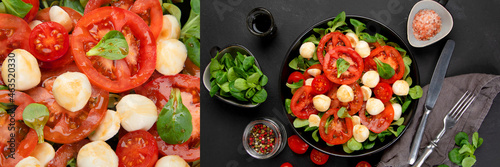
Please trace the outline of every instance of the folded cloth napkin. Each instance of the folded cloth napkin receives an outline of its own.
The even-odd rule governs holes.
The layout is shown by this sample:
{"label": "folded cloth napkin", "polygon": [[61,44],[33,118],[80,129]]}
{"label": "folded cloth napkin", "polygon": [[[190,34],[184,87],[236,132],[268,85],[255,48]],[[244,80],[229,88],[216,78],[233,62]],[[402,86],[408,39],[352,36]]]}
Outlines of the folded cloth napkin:
{"label": "folded cloth napkin", "polygon": [[[425,162],[423,166],[432,166],[442,164],[446,164],[452,166],[456,166],[448,158],[448,152],[455,147],[454,136],[459,132],[463,131],[470,135],[478,130],[485,117],[490,109],[492,102],[500,91],[500,75],[476,74],[466,74],[453,77],[445,78],[440,94],[433,110],[428,117],[427,123],[420,146],[419,153],[420,157],[428,144],[433,140],[443,127],[443,119],[448,112],[466,91],[471,91],[478,96],[452,129],[448,129],[429,158]],[[389,148],[385,152],[377,166],[388,167],[393,167],[408,166],[409,153],[412,142],[424,111],[424,106],[428,85],[423,88],[423,95],[419,102],[413,118],[408,128],[401,138]]]}

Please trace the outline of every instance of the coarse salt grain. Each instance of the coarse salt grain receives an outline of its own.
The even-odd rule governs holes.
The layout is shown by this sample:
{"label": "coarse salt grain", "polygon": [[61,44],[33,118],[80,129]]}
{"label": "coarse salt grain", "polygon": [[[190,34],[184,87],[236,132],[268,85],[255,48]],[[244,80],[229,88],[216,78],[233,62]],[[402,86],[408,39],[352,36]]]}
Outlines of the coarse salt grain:
{"label": "coarse salt grain", "polygon": [[421,9],[415,16],[413,22],[413,33],[416,39],[419,40],[423,41],[428,40],[433,37],[438,33],[440,32],[441,28],[441,19],[439,15],[433,10],[427,9]]}

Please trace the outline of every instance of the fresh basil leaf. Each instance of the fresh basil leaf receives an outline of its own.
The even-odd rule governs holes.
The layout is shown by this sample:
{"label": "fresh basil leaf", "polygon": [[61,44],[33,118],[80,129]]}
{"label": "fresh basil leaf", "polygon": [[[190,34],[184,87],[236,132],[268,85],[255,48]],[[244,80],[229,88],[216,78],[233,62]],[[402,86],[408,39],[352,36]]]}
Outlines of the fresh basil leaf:
{"label": "fresh basil leaf", "polygon": [[479,138],[478,141],[478,146],[476,147],[480,147],[481,146],[483,142],[483,138]]}
{"label": "fresh basil leaf", "polygon": [[0,85],[0,90],[9,90],[9,87],[8,87],[4,85]]}
{"label": "fresh basil leaf", "polygon": [[368,140],[369,138],[369,141],[374,141],[378,136],[378,134],[376,133],[370,132],[369,136]]}
{"label": "fresh basil leaf", "polygon": [[200,0],[191,0],[190,4],[192,11],[196,13],[196,14],[200,14]]}
{"label": "fresh basil leaf", "polygon": [[254,96],[253,96],[251,100],[256,103],[263,103],[267,98],[267,91],[264,89],[260,89],[262,90],[257,91]]}
{"label": "fresh basil leaf", "polygon": [[337,114],[339,118],[351,118],[350,114],[348,113],[345,107],[341,107],[338,111]]}
{"label": "fresh basil leaf", "polygon": [[316,64],[320,64],[319,59],[318,61],[316,52],[314,52],[313,57],[312,59],[306,59],[305,62],[306,60],[306,65],[309,67]]}
{"label": "fresh basil leaf", "polygon": [[361,150],[363,147],[363,145],[354,139],[354,137],[350,139],[349,140],[347,143],[347,145],[349,149],[354,151]]}
{"label": "fresh basil leaf", "polygon": [[266,75],[262,75],[262,76],[259,83],[260,86],[265,86],[266,85],[268,81],[268,77]]}
{"label": "fresh basil leaf", "polygon": [[200,43],[198,39],[193,37],[191,37],[184,41],[184,44],[186,47],[188,55],[188,57],[196,66],[200,67]]}
{"label": "fresh basil leaf", "polygon": [[365,42],[370,43],[377,42],[377,38],[376,38],[365,32],[361,33],[359,35],[360,40],[367,41]]}
{"label": "fresh basil leaf", "polygon": [[474,132],[472,137],[472,141],[474,148],[478,148],[478,143],[479,137],[478,136],[478,132]]}
{"label": "fresh basil leaf", "polygon": [[26,3],[21,0],[3,0],[3,4],[5,5],[5,11],[9,14],[22,18],[24,18],[33,7],[33,5],[28,3]]}
{"label": "fresh basil leaf", "polygon": [[243,69],[246,70],[247,70],[254,65],[255,61],[254,57],[252,56],[247,56],[243,61]]}
{"label": "fresh basil leaf", "polygon": [[422,97],[423,92],[422,88],[418,85],[415,86],[409,89],[409,95],[410,95],[412,99],[418,99]]}
{"label": "fresh basil leaf", "polygon": [[171,92],[170,98],[161,111],[158,117],[157,126],[157,130],[159,135],[162,140],[169,144],[180,144],[186,142],[190,138],[193,128],[192,121],[192,117],[190,112],[186,106],[182,103],[181,92],[178,88],[174,88]]}
{"label": "fresh basil leaf", "polygon": [[445,164],[442,164],[438,166],[436,167],[449,167],[449,166]]}
{"label": "fresh basil leaf", "polygon": [[347,143],[346,143],[342,144],[342,145],[344,152],[348,153],[349,154],[353,152],[354,152],[354,151],[350,149],[347,145]]}
{"label": "fresh basil leaf", "polygon": [[236,66],[235,65],[234,70],[238,76],[241,76],[243,78],[247,78],[248,76],[248,75],[242,68],[242,66]]}
{"label": "fresh basil leaf", "polygon": [[5,5],[1,2],[0,3],[0,13],[7,13]]}
{"label": "fresh basil leaf", "polygon": [[304,80],[301,79],[299,82],[291,83],[293,84],[286,83],[286,86],[291,89],[297,89],[303,86],[304,84]]}
{"label": "fresh basil leaf", "polygon": [[344,11],[340,13],[335,17],[335,19],[334,20],[327,23],[330,28],[326,30],[329,32],[334,32],[337,28],[348,24],[345,22],[346,18],[346,15]]}
{"label": "fresh basil leaf", "polygon": [[237,78],[234,82],[234,87],[239,90],[238,92],[246,90],[249,88],[247,84],[247,81],[246,80],[241,78]]}
{"label": "fresh basil leaf", "polygon": [[221,59],[221,63],[223,63],[224,64],[226,69],[228,70],[233,67],[235,66],[234,61],[232,61],[233,58],[230,53],[226,53],[226,55],[225,53]]}
{"label": "fresh basil leaf", "polygon": [[78,12],[82,15],[84,14],[84,8],[80,2],[80,0],[61,0],[59,4],[60,4],[60,6],[68,7],[73,9]]}
{"label": "fresh basil leaf", "polygon": [[186,23],[182,26],[180,36],[181,39],[186,39],[192,36],[197,38],[200,39],[200,15],[195,12],[193,11],[195,10],[191,10],[189,17]]}
{"label": "fresh basil leaf", "polygon": [[252,88],[248,89],[245,93],[245,97],[246,99],[250,99],[254,96],[256,91],[255,88]]}
{"label": "fresh basil leaf", "polygon": [[375,34],[375,38],[376,38],[378,43],[380,43],[378,44],[382,46],[387,45],[385,43],[386,39],[387,41],[388,39],[382,35],[378,33]]}
{"label": "fresh basil leaf", "polygon": [[342,58],[338,58],[340,59],[337,59],[336,63],[337,71],[337,78],[340,78],[341,74],[345,72],[350,67],[350,63]]}
{"label": "fresh basil leaf", "polygon": [[220,84],[224,84],[222,83],[228,82],[227,73],[228,72],[218,71],[216,74],[216,78],[215,78],[217,83]]}
{"label": "fresh basil leaf", "polygon": [[111,30],[100,40],[98,44],[91,49],[85,54],[88,56],[100,56],[110,60],[117,60],[125,58],[128,55],[129,49],[127,42],[124,36],[120,31],[112,30]]}
{"label": "fresh basil leaf", "polygon": [[231,96],[232,96],[238,100],[241,101],[245,102],[248,101],[245,97],[245,94],[241,92],[238,92],[230,91]]}
{"label": "fresh basil leaf", "polygon": [[44,105],[36,103],[31,103],[25,107],[22,114],[24,123],[28,126],[36,131],[38,138],[38,143],[42,143],[44,142],[44,138],[43,129],[49,118],[49,112],[48,108]]}
{"label": "fresh basil leaf", "polygon": [[328,128],[330,125],[332,120],[334,119],[333,116],[329,116],[327,119],[326,124],[324,126],[325,130],[325,134],[328,134]]}
{"label": "fresh basil leaf", "polygon": [[76,167],[76,160],[77,159],[73,158],[72,159],[68,161],[66,166],[69,167],[67,166],[72,167]]}
{"label": "fresh basil leaf", "polygon": [[229,69],[227,73],[227,78],[229,82],[231,82],[235,80],[239,77],[237,73],[234,71],[234,67],[233,67],[229,68]]}
{"label": "fresh basil leaf", "polygon": [[355,33],[358,37],[359,35],[362,31],[366,29],[366,25],[363,23],[355,19],[350,19],[351,26],[352,25],[353,25],[355,29]]}
{"label": "fresh basil leaf", "polygon": [[314,126],[312,127],[308,127],[303,131],[307,132],[310,131],[314,131],[320,128],[318,126]]}
{"label": "fresh basil leaf", "polygon": [[413,81],[411,77],[408,77],[404,80],[409,84],[407,85],[412,85]]}
{"label": "fresh basil leaf", "polygon": [[459,152],[459,148],[455,148],[453,149],[448,153],[448,157],[450,161],[458,165],[461,165],[462,161],[465,157],[465,156],[460,154]]}
{"label": "fresh basil leaf", "polygon": [[388,131],[393,134],[393,135],[397,137],[398,135],[396,131],[395,132],[393,127],[389,127],[386,131]]}
{"label": "fresh basil leaf", "polygon": [[219,85],[221,91],[225,93],[229,93],[230,91],[229,86],[229,82],[226,82],[221,85]]}
{"label": "fresh basil leaf", "polygon": [[216,59],[217,57],[216,55],[216,57],[211,59],[210,68],[209,66],[210,72],[213,78],[215,78],[215,71],[221,70],[224,69],[224,65],[220,64],[218,60]]}
{"label": "fresh basil leaf", "polygon": [[313,31],[320,35],[320,39],[321,38],[325,35],[326,35],[326,29],[324,28],[313,28]]}
{"label": "fresh basil leaf", "polygon": [[294,58],[294,60],[293,58],[291,62],[290,60],[289,67],[295,70],[299,70],[298,63],[298,58]]}
{"label": "fresh basil leaf", "polygon": [[462,162],[462,166],[465,167],[470,167],[474,165],[476,161],[476,159],[471,157],[467,157],[463,159]]}
{"label": "fresh basil leaf", "polygon": [[211,97],[213,97],[216,93],[217,95],[217,93],[220,89],[220,88],[214,79],[213,81],[212,79],[211,84],[211,88],[210,93],[209,91]]}
{"label": "fresh basil leaf", "polygon": [[396,137],[400,135],[404,129],[405,127],[405,125],[402,125],[397,128],[397,133]]}
{"label": "fresh basil leaf", "polygon": [[404,117],[399,118],[397,121],[396,121],[391,124],[391,125],[395,125],[400,126],[402,125],[404,121]]}
{"label": "fresh basil leaf", "polygon": [[406,99],[402,106],[402,113],[403,115],[408,108],[411,103],[411,98],[406,98]]}
{"label": "fresh basil leaf", "polygon": [[171,3],[163,3],[163,8],[165,8],[168,13],[172,15],[176,18],[179,23],[181,19],[181,10],[175,5]]}
{"label": "fresh basil leaf", "polygon": [[463,144],[459,151],[460,154],[468,153],[466,154],[472,155],[474,151],[473,150],[472,145],[468,144]]}
{"label": "fresh basil leaf", "polygon": [[461,146],[463,145],[460,145],[462,140],[464,140],[468,141],[468,137],[466,133],[464,132],[460,132],[458,133],[457,133],[454,139],[455,139],[455,144]]}
{"label": "fresh basil leaf", "polygon": [[385,137],[388,136],[389,136],[393,135],[393,133],[387,130],[386,130],[378,134],[377,135],[377,136],[380,141],[380,142],[384,142],[385,141]]}
{"label": "fresh basil leaf", "polygon": [[315,130],[312,134],[312,138],[317,142],[319,142],[318,131],[320,130]]}
{"label": "fresh basil leaf", "polygon": [[306,119],[304,119],[296,118],[293,122],[294,127],[297,128],[301,128],[305,127],[309,125],[309,121]]}
{"label": "fresh basil leaf", "polygon": [[262,76],[258,73],[255,73],[251,74],[251,75],[247,77],[247,83],[258,84],[259,84],[259,80],[261,77]]}
{"label": "fresh basil leaf", "polygon": [[374,141],[367,141],[363,142],[363,148],[366,149],[370,149],[374,147],[375,143]]}
{"label": "fresh basil leaf", "polygon": [[381,78],[388,79],[390,79],[395,74],[395,70],[388,64],[383,62],[376,57],[375,56],[374,61],[375,61],[377,66],[377,70]]}
{"label": "fresh basil leaf", "polygon": [[247,56],[244,55],[239,52],[237,52],[237,54],[236,59],[240,62],[242,63]]}
{"label": "fresh basil leaf", "polygon": [[318,45],[320,41],[314,34],[310,34],[312,35],[310,36],[303,41],[303,43],[310,42],[315,43],[313,44]]}
{"label": "fresh basil leaf", "polygon": [[404,64],[410,66],[412,62],[411,58],[409,57],[403,57]]}
{"label": "fresh basil leaf", "polygon": [[285,99],[285,108],[288,114],[289,114],[293,117],[295,117],[295,116],[291,110],[290,106],[291,108],[291,99]]}

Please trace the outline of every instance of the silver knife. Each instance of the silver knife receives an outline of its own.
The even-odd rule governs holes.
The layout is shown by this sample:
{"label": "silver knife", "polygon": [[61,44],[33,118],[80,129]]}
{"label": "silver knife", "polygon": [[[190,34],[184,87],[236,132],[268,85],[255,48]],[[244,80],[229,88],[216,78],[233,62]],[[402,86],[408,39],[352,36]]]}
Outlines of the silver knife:
{"label": "silver knife", "polygon": [[423,133],[426,125],[427,119],[435,104],[439,95],[442,85],[448,66],[452,54],[455,46],[455,42],[450,39],[446,43],[442,51],[439,59],[434,70],[429,87],[425,103],[425,111],[420,122],[418,129],[414,137],[411,147],[409,160],[409,164],[412,165],[415,163],[422,138]]}

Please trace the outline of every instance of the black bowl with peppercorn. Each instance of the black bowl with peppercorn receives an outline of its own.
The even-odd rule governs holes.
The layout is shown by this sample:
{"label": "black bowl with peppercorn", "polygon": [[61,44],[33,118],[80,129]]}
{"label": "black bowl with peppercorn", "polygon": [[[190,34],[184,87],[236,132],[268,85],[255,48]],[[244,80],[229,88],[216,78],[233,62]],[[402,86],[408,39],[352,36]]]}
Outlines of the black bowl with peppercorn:
{"label": "black bowl with peppercorn", "polygon": [[278,154],[283,150],[286,145],[287,134],[282,124],[270,118],[262,118],[253,121],[248,124],[245,129],[243,136],[243,144],[246,151],[249,154],[253,157],[259,159],[267,159],[273,157]]}

